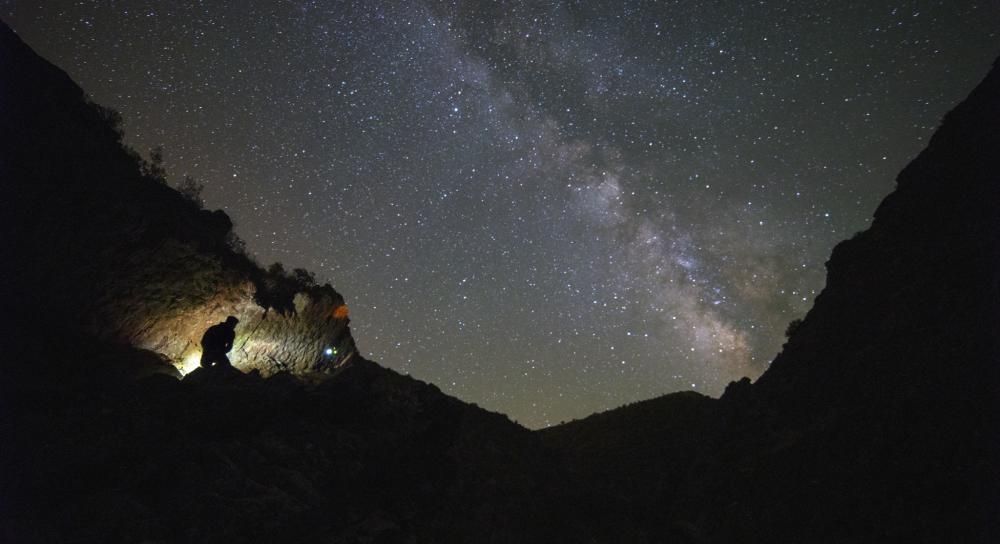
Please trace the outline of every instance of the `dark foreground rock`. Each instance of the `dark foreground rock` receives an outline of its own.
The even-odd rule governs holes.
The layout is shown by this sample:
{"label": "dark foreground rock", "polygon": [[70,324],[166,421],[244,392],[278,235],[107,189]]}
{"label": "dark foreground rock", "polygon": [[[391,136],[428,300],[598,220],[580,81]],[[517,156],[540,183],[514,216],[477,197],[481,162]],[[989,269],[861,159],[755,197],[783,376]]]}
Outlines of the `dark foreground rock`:
{"label": "dark foreground rock", "polygon": [[[627,483],[629,494],[620,508],[631,513],[653,508],[647,527],[657,539],[716,542],[991,542],[1000,534],[1000,249],[1000,105],[1000,69],[997,65],[966,101],[949,113],[927,148],[899,175],[897,188],[878,208],[871,228],[838,245],[829,261],[827,285],[771,366],[754,385],[745,380],[731,385],[720,400],[693,411],[678,399],[664,398],[656,420],[642,403],[546,433],[544,438],[583,463],[596,478],[613,481],[600,494]],[[692,411],[688,422],[673,423],[669,412]],[[583,442],[596,453],[587,455],[573,449]],[[595,434],[607,442],[595,447]],[[598,469],[591,455],[603,458]]]}
{"label": "dark foreground rock", "polygon": [[437,388],[358,359],[335,375],[322,374],[300,377],[282,374],[266,379],[229,368],[199,369],[180,381],[160,372],[135,380],[96,375],[78,376],[76,383],[21,380],[16,391],[5,385],[3,471],[0,541],[13,542],[476,542],[488,531],[495,542],[541,541],[524,531],[544,526],[540,519],[547,507],[538,488],[549,480],[544,468],[553,465],[542,452],[535,435],[508,420],[442,394]]}
{"label": "dark foreground rock", "polygon": [[[111,112],[89,103],[66,75],[39,59],[4,26],[0,32],[0,177],[11,200],[0,218],[0,298],[10,319],[0,339],[0,542],[547,542],[993,542],[1000,533],[1000,375],[1000,69],[996,68],[963,104],[950,113],[928,147],[900,176],[898,189],[883,202],[870,229],[837,246],[828,264],[828,286],[759,382],[737,381],[717,400],[690,393],[668,395],[537,433],[356,356],[340,294],[278,270],[265,272],[227,243],[228,219],[195,207],[143,172],[140,163],[123,148]],[[247,373],[232,369],[196,370],[180,381],[174,365],[203,324],[177,335],[174,324],[219,317],[233,307],[251,308],[268,339],[242,353]],[[319,347],[336,346],[336,358],[322,360]]]}

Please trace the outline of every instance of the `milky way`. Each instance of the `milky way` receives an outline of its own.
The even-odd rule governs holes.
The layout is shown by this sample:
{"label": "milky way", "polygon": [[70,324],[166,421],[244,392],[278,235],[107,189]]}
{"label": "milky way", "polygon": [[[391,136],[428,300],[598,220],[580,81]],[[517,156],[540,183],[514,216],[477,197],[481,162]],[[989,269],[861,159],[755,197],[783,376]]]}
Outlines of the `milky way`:
{"label": "milky way", "polygon": [[374,361],[439,385],[445,391],[536,428],[671,391],[692,389],[717,396],[730,380],[761,374],[781,346],[786,325],[806,312],[825,281],[823,263],[836,242],[862,230],[899,169],[922,148],[942,115],[976,84],[1000,49],[1000,2],[981,2],[396,2],[6,2],[0,13],[30,46],[69,72],[98,102],[123,112],[128,143],[143,152],[161,144],[173,182],[188,174],[204,182],[207,206],[225,209],[259,260],[312,269],[346,296],[359,348]]}

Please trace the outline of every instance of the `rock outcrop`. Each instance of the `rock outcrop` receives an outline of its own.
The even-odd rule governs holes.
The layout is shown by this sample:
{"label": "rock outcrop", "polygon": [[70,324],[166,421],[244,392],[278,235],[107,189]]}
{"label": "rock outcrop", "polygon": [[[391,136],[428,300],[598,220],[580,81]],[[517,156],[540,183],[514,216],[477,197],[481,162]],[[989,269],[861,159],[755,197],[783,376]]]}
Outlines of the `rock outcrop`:
{"label": "rock outcrop", "polygon": [[164,183],[135,152],[123,147],[118,114],[91,102],[70,77],[32,52],[7,26],[0,24],[0,167],[6,206],[1,219],[0,256],[6,270],[0,276],[0,294],[13,325],[31,331],[50,331],[55,338],[89,336],[159,352],[184,373],[193,369],[200,357],[200,337],[207,327],[235,314],[240,320],[232,360],[237,367],[271,374],[281,371],[304,372],[334,368],[353,357],[355,349],[348,325],[349,316],[342,296],[330,287],[311,284],[308,274],[286,274],[280,267],[263,270],[233,244],[232,223],[222,211],[207,212]]}
{"label": "rock outcrop", "polygon": [[[0,23],[0,173],[7,205],[0,217],[0,296],[8,316],[0,343],[0,542],[473,542],[490,532],[492,542],[552,542],[546,522],[557,518],[538,489],[552,464],[532,433],[502,416],[444,395],[439,389],[365,361],[355,350],[343,297],[328,285],[315,285],[307,272],[260,267],[232,244],[230,220],[221,212],[206,212],[152,175],[149,166],[122,145],[115,113],[93,104],[65,74],[36,55]],[[240,318],[232,359],[237,369],[192,369],[202,331],[229,315]],[[191,371],[179,381],[175,368]]]}
{"label": "rock outcrop", "polygon": [[[90,103],[66,75],[35,55],[8,29],[0,28],[0,174],[8,206],[0,216],[0,298],[12,319],[0,340],[0,540],[14,542],[748,542],[993,542],[1000,529],[1000,137],[1000,66],[946,119],[927,149],[900,175],[898,189],[879,207],[872,228],[837,246],[828,264],[828,286],[758,383],[734,382],[718,400],[687,392],[646,401],[537,433],[365,360],[355,353],[343,298],[330,287],[313,285],[308,274],[261,269],[229,242],[230,222],[222,212],[205,212],[152,177],[142,161],[121,146],[114,113]],[[196,369],[181,380],[164,375],[164,362],[182,367],[204,328],[230,314],[241,317],[234,358],[243,369]]]}
{"label": "rock outcrop", "polygon": [[[581,456],[572,446],[584,438],[589,445],[617,435],[622,438],[588,455],[604,457],[602,478],[617,483],[588,491],[604,498],[624,482],[630,487],[618,508],[624,512],[646,512],[645,528],[658,539],[686,542],[991,542],[1000,532],[1000,297],[1000,131],[1000,66],[996,66],[965,102],[949,113],[927,148],[899,175],[897,189],[880,204],[871,228],[838,245],[829,261],[827,286],[770,367],[753,385],[747,380],[732,383],[720,400],[690,404],[669,396],[659,400],[658,417],[650,417],[648,404],[628,407],[544,433],[543,439],[572,458]],[[657,455],[662,461],[637,470],[631,460]],[[694,406],[701,408],[686,420],[674,419]],[[694,445],[667,454],[676,443]],[[655,507],[639,497],[654,497]]]}

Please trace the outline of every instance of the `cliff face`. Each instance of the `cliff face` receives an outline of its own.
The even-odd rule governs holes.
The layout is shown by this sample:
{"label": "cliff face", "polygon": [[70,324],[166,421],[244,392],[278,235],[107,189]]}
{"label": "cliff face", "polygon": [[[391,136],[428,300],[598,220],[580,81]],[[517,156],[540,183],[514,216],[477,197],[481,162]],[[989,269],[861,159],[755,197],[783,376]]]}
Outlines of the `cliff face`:
{"label": "cliff face", "polygon": [[880,376],[925,387],[963,380],[968,387],[984,381],[971,377],[996,377],[998,314],[1000,251],[1000,136],[996,131],[1000,118],[1000,77],[997,66],[964,102],[949,113],[927,147],[898,177],[897,189],[880,204],[871,228],[838,245],[828,263],[827,286],[806,318],[757,385],[759,393],[792,401],[809,396],[815,404],[842,393],[830,385],[865,391],[871,389],[870,380]]}
{"label": "cliff face", "polygon": [[[827,286],[758,383],[734,382],[719,401],[688,399],[672,395],[647,406],[634,405],[542,433],[545,441],[574,459],[580,456],[574,444],[592,444],[586,459],[574,462],[611,483],[589,492],[609,497],[626,485],[619,511],[646,514],[642,522],[652,533],[692,542],[861,542],[866,541],[991,542],[1000,531],[1000,341],[1000,131],[1000,66],[996,66],[965,102],[949,113],[927,148],[899,175],[897,189],[880,204],[871,228],[838,245],[829,260]],[[653,456],[661,458],[638,472],[631,460]],[[601,468],[586,466],[593,457],[602,458]],[[655,497],[655,507],[636,497]]]}
{"label": "cliff face", "polygon": [[[140,300],[134,307],[140,309],[128,319],[118,321],[120,329],[118,337],[137,347],[161,353],[172,361],[184,375],[198,367],[201,352],[200,339],[206,329],[231,315],[240,320],[230,359],[235,366],[244,370],[258,369],[266,376],[283,370],[299,374],[314,371],[327,371],[353,359],[354,348],[346,317],[338,316],[346,307],[340,298],[329,295],[313,298],[304,292],[296,293],[293,299],[294,311],[283,313],[262,308],[255,299],[255,287],[251,281],[239,283],[213,285],[213,293],[191,305],[177,305],[155,315],[149,315]],[[177,283],[178,291],[186,288],[186,283],[182,280]],[[94,332],[100,331],[100,324],[95,324]]]}
{"label": "cliff face", "polygon": [[[947,115],[926,149],[899,174],[897,189],[879,205],[871,228],[836,246],[828,263],[827,286],[780,354],[756,384],[734,386],[722,399],[734,419],[722,436],[715,461],[701,468],[721,472],[727,462],[756,454],[746,464],[754,479],[750,481],[717,482],[746,521],[718,516],[723,506],[714,499],[705,499],[721,534],[763,529],[788,535],[824,534],[826,540],[856,541],[878,534],[882,540],[986,542],[997,534],[1000,494],[996,465],[1000,452],[1000,178],[1000,64],[995,67],[966,100]],[[751,505],[761,500],[773,506],[764,516]]]}
{"label": "cliff face", "polygon": [[0,254],[6,270],[0,281],[0,293],[22,335],[44,330],[54,332],[51,342],[67,336],[93,337],[157,351],[183,372],[192,370],[200,355],[200,338],[205,329],[233,314],[240,319],[232,362],[244,370],[256,368],[268,375],[281,370],[300,372],[333,368],[354,355],[344,299],[331,287],[312,285],[307,274],[297,277],[277,269],[265,271],[234,247],[231,221],[222,211],[207,212],[166,185],[134,152],[123,147],[116,113],[88,101],[82,90],[61,71],[36,55],[5,25],[0,24],[0,169],[5,197]]}

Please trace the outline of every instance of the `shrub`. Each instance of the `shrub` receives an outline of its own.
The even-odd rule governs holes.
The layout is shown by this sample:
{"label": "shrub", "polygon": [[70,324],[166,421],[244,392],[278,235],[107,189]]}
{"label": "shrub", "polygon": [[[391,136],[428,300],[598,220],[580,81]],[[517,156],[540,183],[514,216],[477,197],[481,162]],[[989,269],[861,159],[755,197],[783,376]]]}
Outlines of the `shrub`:
{"label": "shrub", "polygon": [[785,337],[790,339],[795,332],[799,329],[803,321],[800,317],[791,321],[788,325],[785,332]]}
{"label": "shrub", "polygon": [[184,198],[193,203],[200,209],[204,208],[204,202],[201,196],[205,186],[204,183],[200,182],[191,176],[185,175],[183,179],[176,188],[177,190]]}

